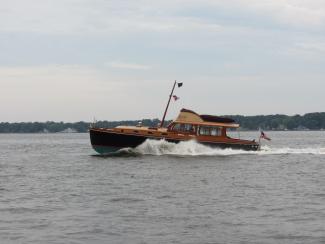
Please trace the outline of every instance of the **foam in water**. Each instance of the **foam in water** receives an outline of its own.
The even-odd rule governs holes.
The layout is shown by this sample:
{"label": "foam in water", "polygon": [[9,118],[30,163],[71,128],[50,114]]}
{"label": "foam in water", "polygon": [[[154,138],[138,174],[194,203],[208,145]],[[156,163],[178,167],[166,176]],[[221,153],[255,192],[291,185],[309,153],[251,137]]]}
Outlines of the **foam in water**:
{"label": "foam in water", "polygon": [[325,148],[306,148],[298,149],[286,147],[287,148],[273,148],[266,146],[262,146],[261,151],[250,151],[230,149],[225,149],[213,148],[200,144],[193,140],[181,142],[177,144],[175,143],[168,142],[164,140],[147,140],[142,144],[134,149],[125,149],[125,151],[142,155],[169,155],[204,156],[215,156],[219,155],[224,156],[230,155],[251,154],[261,155],[288,154],[306,154],[325,155]]}

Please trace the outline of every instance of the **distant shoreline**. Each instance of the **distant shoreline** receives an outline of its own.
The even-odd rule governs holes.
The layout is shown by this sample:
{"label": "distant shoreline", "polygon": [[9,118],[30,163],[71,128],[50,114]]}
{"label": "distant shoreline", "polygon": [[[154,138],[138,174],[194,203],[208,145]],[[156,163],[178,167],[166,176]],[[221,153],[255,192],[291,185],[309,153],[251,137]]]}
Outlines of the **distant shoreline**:
{"label": "distant shoreline", "polygon": [[[260,129],[267,131],[325,131],[325,112],[319,113],[310,113],[303,115],[296,115],[292,116],[284,115],[263,115],[253,116],[231,115],[226,115],[234,120],[241,125],[240,131],[257,131]],[[0,122],[0,133],[13,133],[17,134],[28,133],[87,133],[91,123],[82,121],[71,123],[47,121],[49,122],[20,122],[14,123],[4,122]],[[144,126],[154,127],[160,124],[160,119],[154,119],[130,120],[116,121],[97,121],[95,126],[102,128],[113,128],[120,125],[138,125],[140,122]],[[166,121],[165,125],[167,125],[172,121]]]}

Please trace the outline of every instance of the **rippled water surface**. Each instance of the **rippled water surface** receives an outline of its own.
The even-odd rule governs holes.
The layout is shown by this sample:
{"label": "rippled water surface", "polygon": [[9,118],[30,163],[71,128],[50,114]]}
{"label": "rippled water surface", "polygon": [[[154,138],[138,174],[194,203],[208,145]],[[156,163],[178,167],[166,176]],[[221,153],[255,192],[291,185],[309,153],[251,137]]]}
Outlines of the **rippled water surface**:
{"label": "rippled water surface", "polygon": [[[248,153],[241,151],[212,149],[190,142],[176,145],[160,141],[148,141],[135,150],[127,150],[109,157],[98,157],[89,145],[88,134],[0,134],[0,243],[256,243],[325,243],[325,132],[271,132],[267,134],[274,139],[269,143],[265,143],[261,152]],[[256,138],[258,133],[242,133],[241,137]]]}

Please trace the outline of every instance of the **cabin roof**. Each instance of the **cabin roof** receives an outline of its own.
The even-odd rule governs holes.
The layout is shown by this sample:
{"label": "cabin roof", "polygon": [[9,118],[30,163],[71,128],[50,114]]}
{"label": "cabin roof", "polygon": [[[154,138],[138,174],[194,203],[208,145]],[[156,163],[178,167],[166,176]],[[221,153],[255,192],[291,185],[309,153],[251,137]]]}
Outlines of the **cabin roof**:
{"label": "cabin roof", "polygon": [[200,125],[213,126],[217,126],[233,128],[238,128],[239,126],[233,119],[229,118],[211,115],[200,115],[191,110],[185,109],[183,108],[180,112],[180,113],[176,119],[175,122],[180,123],[188,123]]}

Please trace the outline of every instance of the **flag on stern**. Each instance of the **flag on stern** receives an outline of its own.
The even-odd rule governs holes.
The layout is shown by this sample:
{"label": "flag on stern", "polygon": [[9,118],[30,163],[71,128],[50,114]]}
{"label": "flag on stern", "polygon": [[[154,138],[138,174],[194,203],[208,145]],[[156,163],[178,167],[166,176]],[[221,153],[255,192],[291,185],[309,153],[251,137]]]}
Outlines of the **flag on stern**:
{"label": "flag on stern", "polygon": [[271,137],[270,139],[262,130],[261,133],[260,138],[270,141],[271,141]]}
{"label": "flag on stern", "polygon": [[179,88],[182,87],[183,83],[181,82],[179,83],[177,83],[177,84]]}
{"label": "flag on stern", "polygon": [[176,101],[180,98],[178,96],[174,95],[172,96],[175,101]]}

